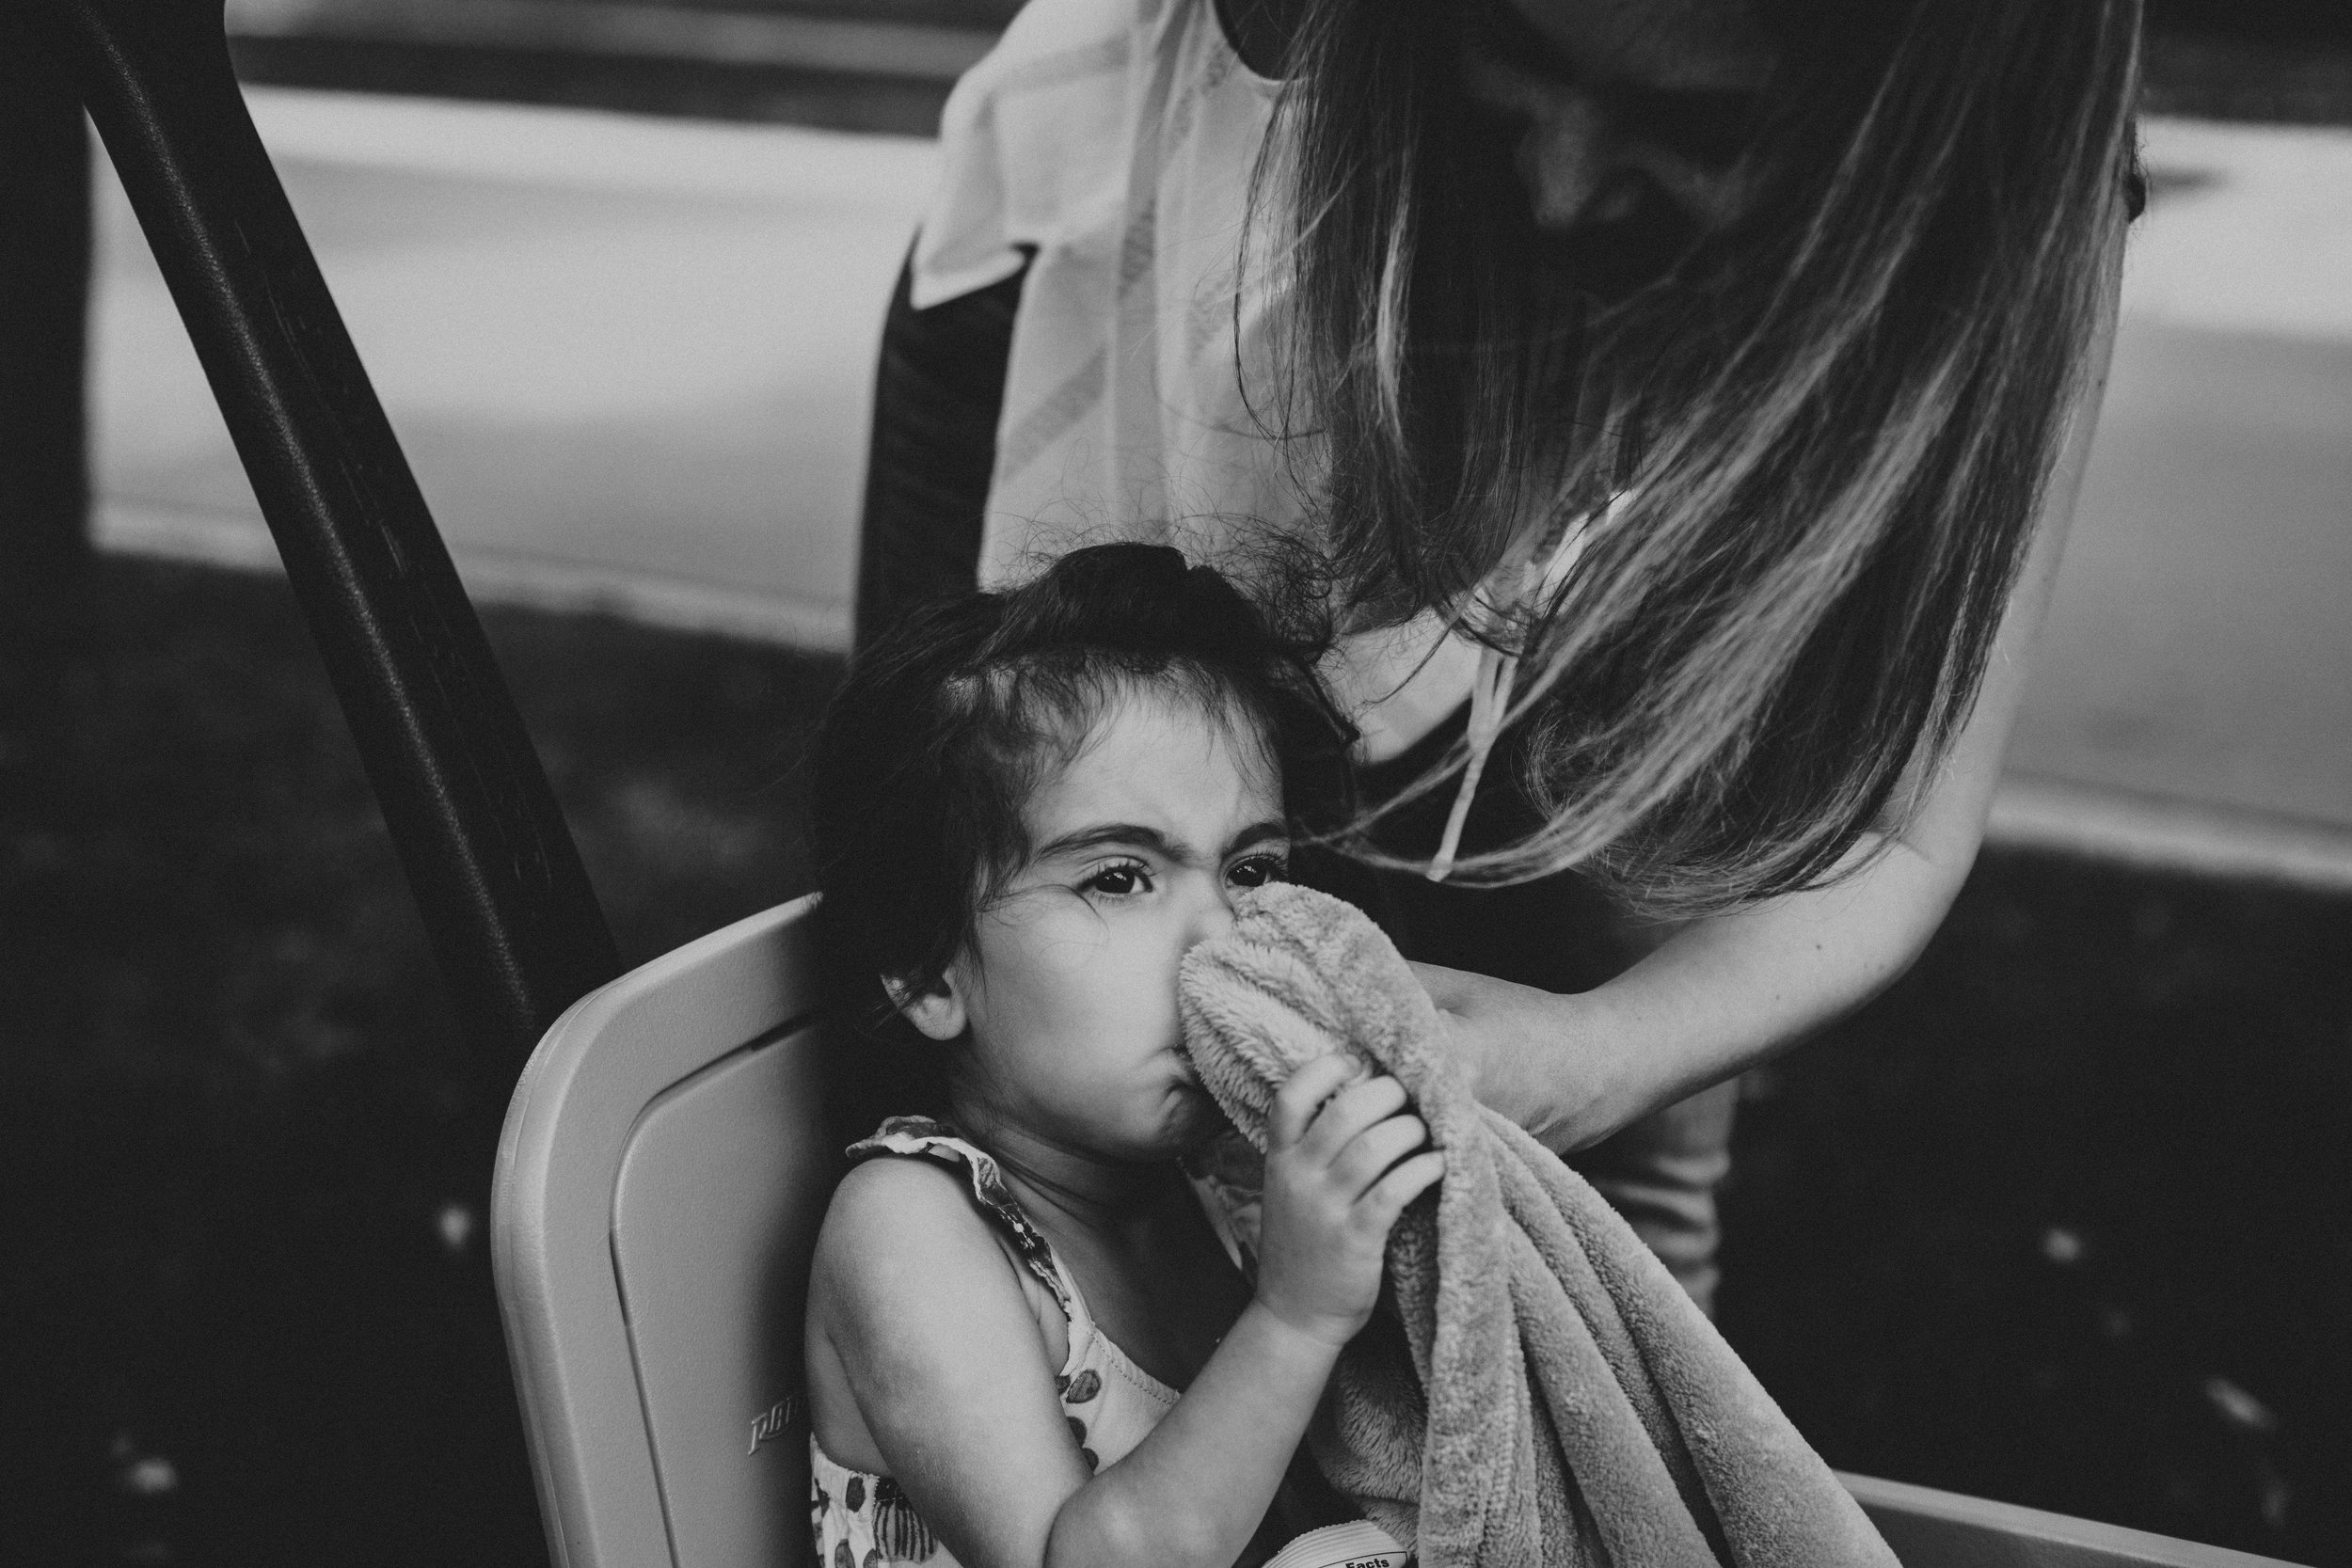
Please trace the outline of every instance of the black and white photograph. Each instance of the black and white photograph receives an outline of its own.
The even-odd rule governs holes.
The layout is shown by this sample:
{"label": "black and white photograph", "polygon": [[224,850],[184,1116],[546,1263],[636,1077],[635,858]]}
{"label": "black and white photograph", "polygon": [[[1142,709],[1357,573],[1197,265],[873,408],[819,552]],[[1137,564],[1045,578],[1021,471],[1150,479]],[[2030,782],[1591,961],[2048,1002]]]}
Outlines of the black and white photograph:
{"label": "black and white photograph", "polygon": [[0,21],[0,1561],[64,1568],[2352,1568],[2352,4],[2345,0],[8,0]]}

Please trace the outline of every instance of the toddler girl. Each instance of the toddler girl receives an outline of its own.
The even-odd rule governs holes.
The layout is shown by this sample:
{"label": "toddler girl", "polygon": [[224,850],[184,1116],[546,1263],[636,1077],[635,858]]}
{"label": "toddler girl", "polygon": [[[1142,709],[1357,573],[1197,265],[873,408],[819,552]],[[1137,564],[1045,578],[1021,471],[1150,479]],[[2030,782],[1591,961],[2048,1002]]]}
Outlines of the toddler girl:
{"label": "toddler girl", "polygon": [[881,1130],[853,1147],[816,1250],[805,1322],[815,1531],[824,1568],[902,1562],[1228,1567],[1349,1512],[1295,1454],[1337,1355],[1374,1308],[1390,1226],[1442,1168],[1399,1085],[1327,1057],[1299,1071],[1275,1101],[1255,1246],[1247,1248],[1179,1164],[1224,1130],[1182,1052],[1174,986],[1184,950],[1227,927],[1237,894],[1286,875],[1292,829],[1283,788],[1336,763],[1346,735],[1314,686],[1311,648],[1282,641],[1231,585],[1168,548],[1120,544],[1073,552],[1026,587],[926,608],[859,659],[817,740],[814,820],[829,968],[866,992],[868,1024],[844,1071],[903,1097]]}

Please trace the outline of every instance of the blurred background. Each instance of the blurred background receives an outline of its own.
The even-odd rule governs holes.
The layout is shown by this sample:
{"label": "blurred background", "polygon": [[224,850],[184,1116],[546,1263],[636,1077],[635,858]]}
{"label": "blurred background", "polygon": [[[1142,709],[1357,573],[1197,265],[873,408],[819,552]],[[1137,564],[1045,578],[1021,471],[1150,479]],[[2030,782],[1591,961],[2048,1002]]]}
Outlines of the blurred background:
{"label": "blurred background", "polygon": [[[2115,372],[2086,491],[1985,856],[1947,928],[1911,977],[1834,1033],[1749,1080],[1728,1212],[1724,1327],[1812,1439],[1839,1465],[2325,1564],[2352,1564],[2352,18],[2342,0],[2152,0],[2144,143],[2155,198],[2133,242]],[[103,155],[21,49],[0,58],[1,496],[15,548],[0,598],[0,1556],[35,1563],[522,1563],[545,1560],[484,1249],[489,1160],[517,1063],[481,1059],[460,1041],[383,830],[204,380]],[[256,120],[497,646],[630,963],[804,889],[798,747],[840,669],[874,347],[883,303],[932,178],[931,135],[947,88],[1016,8],[1008,0],[228,0],[228,25]]]}

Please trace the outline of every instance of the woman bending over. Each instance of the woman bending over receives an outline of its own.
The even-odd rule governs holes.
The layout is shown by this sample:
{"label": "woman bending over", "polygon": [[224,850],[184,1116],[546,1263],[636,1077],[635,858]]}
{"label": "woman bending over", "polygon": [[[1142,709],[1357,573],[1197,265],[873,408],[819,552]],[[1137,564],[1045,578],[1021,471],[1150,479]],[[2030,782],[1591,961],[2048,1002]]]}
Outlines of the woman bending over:
{"label": "woman bending over", "polygon": [[1485,1099],[1576,1160],[1705,1300],[1730,1108],[1721,1082],[1867,999],[1913,960],[1974,858],[2096,413],[2125,223],[2136,203],[2137,0],[1033,0],[955,93],[943,131],[945,174],[885,331],[860,585],[862,639],[936,586],[1019,582],[1072,545],[1113,537],[1171,544],[1248,583],[1274,541],[1311,551],[1342,641],[1325,671],[1358,730],[1368,785],[1354,851],[1383,874],[1375,908],[1450,1018]]}

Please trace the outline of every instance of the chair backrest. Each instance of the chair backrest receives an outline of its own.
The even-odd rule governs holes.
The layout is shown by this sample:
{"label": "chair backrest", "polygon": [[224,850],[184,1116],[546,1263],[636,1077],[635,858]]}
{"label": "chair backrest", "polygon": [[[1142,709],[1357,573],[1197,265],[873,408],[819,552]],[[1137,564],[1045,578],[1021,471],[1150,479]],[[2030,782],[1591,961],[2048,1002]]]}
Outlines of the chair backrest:
{"label": "chair backrest", "polygon": [[581,998],[546,1035],[524,1071],[505,1123],[493,1191],[492,1244],[498,1289],[551,1552],[560,1568],[707,1568],[751,1561],[797,1568],[811,1559],[800,1334],[809,1251],[828,1196],[833,1153],[820,1131],[814,963],[806,899],[764,911],[667,955]]}
{"label": "chair backrest", "polygon": [[[811,1560],[800,1334],[808,1259],[834,1164],[819,1118],[815,963],[807,898],[762,912],[669,954],[583,997],[548,1032],[524,1072],[505,1124],[494,1188],[492,1235],[497,1281],[545,1519],[558,1568],[706,1568],[752,1562],[801,1568]],[[1843,1476],[1907,1568],[2284,1568],[2271,1560],[1908,1484]]]}

